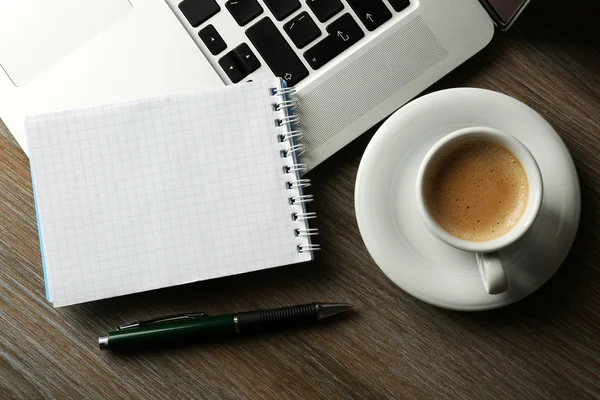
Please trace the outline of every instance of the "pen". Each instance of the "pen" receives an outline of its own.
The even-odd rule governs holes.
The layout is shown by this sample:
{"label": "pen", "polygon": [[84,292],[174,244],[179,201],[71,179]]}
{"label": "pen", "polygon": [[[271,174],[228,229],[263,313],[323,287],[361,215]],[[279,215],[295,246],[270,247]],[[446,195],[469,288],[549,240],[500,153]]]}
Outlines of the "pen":
{"label": "pen", "polygon": [[312,303],[272,309],[268,309],[213,316],[209,316],[202,312],[173,315],[125,324],[120,326],[106,336],[98,338],[98,342],[101,349],[124,350],[147,346],[175,343],[185,340],[198,340],[230,338],[234,336],[260,333],[312,323],[349,310],[354,306],[349,304],[337,303]]}

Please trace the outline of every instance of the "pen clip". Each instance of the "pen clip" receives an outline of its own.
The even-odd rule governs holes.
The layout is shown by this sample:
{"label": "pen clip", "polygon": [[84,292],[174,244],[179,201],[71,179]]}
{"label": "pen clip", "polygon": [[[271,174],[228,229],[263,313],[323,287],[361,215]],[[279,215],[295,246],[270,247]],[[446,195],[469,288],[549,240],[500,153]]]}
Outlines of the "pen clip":
{"label": "pen clip", "polygon": [[134,322],[121,325],[116,328],[116,330],[122,330],[141,327],[141,326],[154,324],[168,322],[200,318],[207,316],[204,312],[196,312],[194,313],[187,313],[170,315],[151,319],[147,320],[142,320]]}

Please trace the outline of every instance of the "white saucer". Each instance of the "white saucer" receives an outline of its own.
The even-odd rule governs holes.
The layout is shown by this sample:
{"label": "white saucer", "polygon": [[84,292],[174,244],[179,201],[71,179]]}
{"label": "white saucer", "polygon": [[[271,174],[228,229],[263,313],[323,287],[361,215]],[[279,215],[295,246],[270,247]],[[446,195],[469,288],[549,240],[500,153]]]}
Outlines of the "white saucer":
{"label": "white saucer", "polygon": [[[367,249],[383,272],[402,289],[425,302],[448,309],[471,311],[498,308],[517,301],[532,293],[547,281],[562,264],[575,238],[580,216],[580,190],[576,170],[569,152],[555,130],[536,112],[522,103],[505,95],[481,89],[462,88],[436,92],[416,100],[400,109],[381,126],[367,147],[358,171],[355,193],[355,203],[358,225]],[[421,221],[416,205],[415,183],[418,168],[427,150],[440,138],[455,130],[473,126],[485,126],[501,130],[514,136],[529,148],[539,164],[544,184],[544,198],[539,216],[530,230],[520,241],[501,253],[509,281],[509,291],[498,295],[489,295],[484,289],[473,254],[460,251],[441,242],[430,233]]]}

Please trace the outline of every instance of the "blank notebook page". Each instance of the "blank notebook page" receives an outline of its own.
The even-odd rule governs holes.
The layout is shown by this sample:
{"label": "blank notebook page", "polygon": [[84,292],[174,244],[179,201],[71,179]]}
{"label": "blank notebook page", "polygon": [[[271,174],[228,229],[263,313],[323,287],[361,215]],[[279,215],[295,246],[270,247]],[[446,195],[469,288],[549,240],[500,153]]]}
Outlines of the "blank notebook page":
{"label": "blank notebook page", "polygon": [[277,127],[274,120],[284,111],[274,112],[273,104],[279,100],[268,89],[280,86],[280,80],[275,79],[202,92],[59,113],[28,118],[26,124],[31,153],[31,165],[48,297],[54,307],[306,261],[312,258],[311,253],[299,253],[298,246],[309,243],[306,237],[295,236],[295,229],[307,227],[305,222],[293,221],[291,213],[304,211],[301,205],[290,205],[289,198],[299,194],[298,189],[289,189],[285,183],[298,177],[284,171],[284,166],[293,163],[292,157],[282,158],[281,150],[292,143],[280,143],[277,138],[285,127]]}

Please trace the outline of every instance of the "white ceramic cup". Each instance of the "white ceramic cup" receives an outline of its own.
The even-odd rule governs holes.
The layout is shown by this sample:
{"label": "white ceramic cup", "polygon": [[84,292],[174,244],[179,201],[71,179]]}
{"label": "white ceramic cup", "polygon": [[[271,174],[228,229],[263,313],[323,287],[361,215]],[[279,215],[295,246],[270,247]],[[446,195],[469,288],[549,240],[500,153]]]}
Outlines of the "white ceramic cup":
{"label": "white ceramic cup", "polygon": [[[444,137],[433,146],[424,157],[419,169],[417,179],[417,203],[421,217],[429,231],[442,241],[458,249],[474,253],[485,289],[490,294],[499,294],[509,289],[505,269],[497,252],[512,244],[524,235],[534,222],[540,210],[543,194],[543,185],[540,171],[536,161],[527,148],[519,141],[513,137],[498,130],[485,127],[473,127],[456,131]],[[521,163],[527,176],[529,189],[527,205],[522,217],[512,229],[502,236],[489,241],[479,242],[465,240],[457,237],[444,230],[432,216],[427,206],[425,177],[439,156],[444,154],[454,146],[473,141],[486,141],[494,143],[503,147],[510,151]]]}

